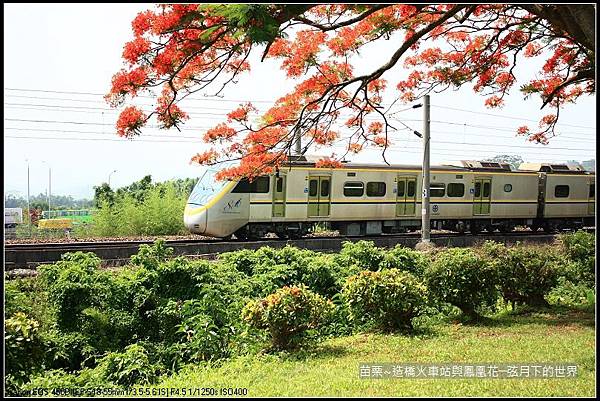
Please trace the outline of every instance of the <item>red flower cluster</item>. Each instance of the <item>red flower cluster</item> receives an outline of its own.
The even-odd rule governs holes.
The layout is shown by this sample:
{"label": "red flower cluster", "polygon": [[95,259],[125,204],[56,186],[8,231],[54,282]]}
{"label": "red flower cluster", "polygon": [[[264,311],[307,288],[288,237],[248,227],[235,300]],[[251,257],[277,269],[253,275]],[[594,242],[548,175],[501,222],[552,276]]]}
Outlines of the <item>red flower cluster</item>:
{"label": "red flower cluster", "polygon": [[228,120],[230,123],[234,121],[242,122],[242,121],[246,122],[248,119],[248,114],[252,111],[256,112],[258,110],[250,103],[246,103],[248,104],[242,105],[237,109],[227,114]]}
{"label": "red flower cluster", "polygon": [[218,154],[214,149],[210,149],[210,150],[200,153],[197,154],[191,158],[190,163],[197,163],[202,165],[206,165],[213,164],[217,159],[219,155]]}
{"label": "red flower cluster", "polygon": [[214,142],[218,140],[229,140],[234,137],[237,133],[235,129],[228,127],[226,124],[222,123],[207,131],[202,139],[206,142]]}
{"label": "red flower cluster", "polygon": [[131,64],[136,64],[141,56],[146,53],[150,50],[150,43],[147,39],[140,37],[136,37],[133,41],[129,42],[125,45],[122,57],[126,60]]}
{"label": "red flower cluster", "polygon": [[340,161],[326,157],[321,159],[320,159],[315,163],[315,167],[318,168],[330,168],[332,169],[339,168],[343,167],[343,165]]}
{"label": "red flower cluster", "polygon": [[122,137],[132,137],[135,135],[139,135],[141,127],[145,124],[147,118],[145,114],[141,110],[134,106],[129,106],[122,111],[119,116],[117,123],[116,123],[118,135]]}

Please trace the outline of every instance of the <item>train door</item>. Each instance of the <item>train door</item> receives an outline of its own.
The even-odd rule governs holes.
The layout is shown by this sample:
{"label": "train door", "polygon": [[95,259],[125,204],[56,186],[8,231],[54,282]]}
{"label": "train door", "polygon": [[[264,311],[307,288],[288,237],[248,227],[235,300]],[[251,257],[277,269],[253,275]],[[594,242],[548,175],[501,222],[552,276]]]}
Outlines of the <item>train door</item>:
{"label": "train door", "polygon": [[416,177],[397,177],[397,190],[396,213],[397,216],[414,216],[416,208]]}
{"label": "train door", "polygon": [[479,178],[475,177],[475,183],[473,205],[473,215],[490,215],[491,195],[491,178]]}
{"label": "train door", "polygon": [[329,216],[330,212],[330,184],[331,178],[328,176],[311,176],[309,179],[308,208],[308,217],[318,217]]}
{"label": "train door", "polygon": [[274,217],[285,217],[286,199],[286,176],[284,175],[274,176],[273,194],[272,215]]}
{"label": "train door", "polygon": [[588,204],[588,214],[595,214],[595,184],[594,179],[591,179],[589,183]]}

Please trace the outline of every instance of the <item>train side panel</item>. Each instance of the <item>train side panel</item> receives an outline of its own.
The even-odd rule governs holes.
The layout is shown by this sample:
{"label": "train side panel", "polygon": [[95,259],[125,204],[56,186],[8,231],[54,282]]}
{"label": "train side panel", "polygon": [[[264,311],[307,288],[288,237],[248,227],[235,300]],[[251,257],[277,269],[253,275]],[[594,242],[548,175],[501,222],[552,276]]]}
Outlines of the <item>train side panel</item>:
{"label": "train side panel", "polygon": [[590,188],[594,183],[595,176],[586,174],[546,174],[546,179],[544,203],[544,218],[571,218],[592,217],[595,215],[594,210],[594,201],[593,190],[590,194]]}
{"label": "train side panel", "polygon": [[492,182],[491,189],[491,210],[490,217],[494,219],[504,219],[508,218],[513,219],[531,219],[535,218],[537,213],[538,193],[538,178],[537,174],[508,173],[506,174],[499,173],[490,175]]}

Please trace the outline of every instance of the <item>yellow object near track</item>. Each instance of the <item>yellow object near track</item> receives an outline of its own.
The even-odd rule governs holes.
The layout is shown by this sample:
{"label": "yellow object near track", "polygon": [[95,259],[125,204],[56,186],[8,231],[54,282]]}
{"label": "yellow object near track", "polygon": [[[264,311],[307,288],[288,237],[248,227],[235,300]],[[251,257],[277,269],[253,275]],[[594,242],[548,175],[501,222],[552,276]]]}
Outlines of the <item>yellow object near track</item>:
{"label": "yellow object near track", "polygon": [[68,219],[44,219],[38,221],[38,229],[72,229],[73,225],[72,220]]}

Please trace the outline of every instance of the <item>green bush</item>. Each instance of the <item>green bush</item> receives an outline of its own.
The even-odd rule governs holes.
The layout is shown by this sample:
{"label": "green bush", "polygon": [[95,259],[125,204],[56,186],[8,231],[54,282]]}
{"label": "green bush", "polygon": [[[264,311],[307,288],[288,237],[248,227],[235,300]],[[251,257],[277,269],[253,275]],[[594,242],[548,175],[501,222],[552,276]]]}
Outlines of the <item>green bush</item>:
{"label": "green bush", "polygon": [[256,255],[257,251],[246,249],[242,250],[222,253],[218,255],[219,261],[226,265],[230,266],[233,268],[250,276],[254,273],[254,266],[262,262],[260,257]]}
{"label": "green bush", "polygon": [[187,233],[182,218],[188,194],[180,191],[171,183],[157,185],[146,189],[142,197],[131,193],[121,192],[114,200],[99,199],[99,208],[93,218],[92,232],[97,236],[110,237],[133,235],[174,235]]}
{"label": "green bush", "polygon": [[141,344],[133,344],[126,347],[123,352],[116,352],[110,353],[101,359],[95,370],[100,371],[103,377],[109,382],[123,386],[131,386],[135,384],[149,385],[155,383],[163,368],[158,364],[152,362],[146,349]]}
{"label": "green bush", "polygon": [[422,253],[400,245],[399,244],[385,253],[383,261],[381,263],[381,268],[398,269],[409,272],[418,277],[422,277],[426,268],[430,262],[428,258]]}
{"label": "green bush", "polygon": [[288,349],[297,345],[307,330],[317,328],[328,319],[333,309],[332,301],[326,301],[323,297],[308,290],[305,286],[286,287],[280,289],[261,300],[251,301],[246,305],[242,312],[242,318],[254,328],[267,330],[271,337],[272,344],[275,349]]}
{"label": "green bush", "polygon": [[229,324],[229,318],[225,305],[218,298],[220,294],[212,293],[199,300],[189,300],[182,303],[181,308],[182,321],[177,327],[177,333],[181,336],[179,341],[181,345],[179,349],[182,353],[183,359],[194,362],[224,357],[228,356],[229,351],[228,346],[231,335],[235,333],[234,327]]}
{"label": "green bush", "polygon": [[255,251],[245,250],[225,253],[220,255],[219,260],[226,266],[251,277],[241,279],[247,281],[251,288],[251,295],[257,297],[265,296],[284,286],[304,284],[317,293],[327,296],[333,295],[340,287],[336,281],[337,268],[331,256],[321,254],[308,250],[302,250],[288,245],[280,249],[276,249],[269,247],[263,247]]}
{"label": "green bush", "polygon": [[51,324],[52,320],[49,309],[47,297],[46,288],[37,277],[30,277],[28,278],[19,278],[5,281],[5,285],[4,289],[5,299],[4,310],[5,316],[12,316],[18,312],[23,312],[40,323],[40,326],[46,326]]}
{"label": "green bush", "polygon": [[385,269],[377,272],[363,271],[355,276],[349,277],[342,291],[347,302],[352,320],[363,324],[372,322],[379,328],[390,331],[405,328],[412,329],[412,318],[422,315],[427,305],[427,290],[424,284],[410,273],[395,269]]}
{"label": "green bush", "polygon": [[5,353],[6,373],[10,375],[16,382],[23,382],[31,372],[39,368],[40,363],[44,356],[43,352],[44,348],[39,336],[39,323],[22,312],[17,312],[11,317],[5,320]]}
{"label": "green bush", "polygon": [[559,237],[561,247],[569,259],[575,262],[575,273],[577,277],[572,277],[572,280],[583,283],[588,286],[595,286],[595,235],[581,230],[574,233],[562,234]]}
{"label": "green bush", "polygon": [[595,292],[593,288],[588,287],[584,284],[576,284],[570,281],[565,277],[560,277],[558,280],[557,286],[550,290],[546,297],[547,301],[551,304],[556,305],[576,306],[583,305],[593,305],[595,302]]}
{"label": "green bush", "polygon": [[100,266],[100,259],[93,253],[74,252],[62,255],[62,260],[53,265],[41,267],[40,275],[42,280],[48,285],[49,300],[56,312],[56,318],[58,325],[61,329],[69,331],[80,329],[82,322],[82,311],[94,305],[94,297],[103,293],[95,286],[96,273]]}
{"label": "green bush", "polygon": [[385,254],[381,248],[375,247],[373,241],[367,241],[361,240],[355,243],[347,241],[342,244],[342,249],[339,254],[336,255],[336,261],[339,265],[348,267],[353,265],[357,266],[361,269],[365,269],[374,271],[379,269]]}
{"label": "green bush", "polygon": [[173,256],[174,249],[171,247],[166,247],[166,242],[162,239],[157,240],[151,245],[141,244],[137,254],[132,256],[130,260],[132,265],[141,266],[147,269],[154,270],[158,269],[161,263],[169,259]]}
{"label": "green bush", "polygon": [[525,304],[533,306],[547,306],[547,302],[544,297],[556,286],[561,275],[570,275],[573,270],[572,264],[550,247],[538,246],[524,246],[520,245],[509,247],[489,241],[483,245],[482,250],[488,262],[497,271],[500,290],[504,299],[514,304]]}
{"label": "green bush", "polygon": [[498,298],[496,286],[498,281],[497,271],[483,258],[470,249],[452,248],[437,253],[434,262],[425,270],[425,280],[431,294],[437,301],[446,302],[458,307],[467,316],[471,318],[478,318],[481,308],[493,308]]}
{"label": "green bush", "polygon": [[332,337],[347,336],[353,334],[355,327],[352,323],[351,313],[350,309],[341,292],[339,292],[332,297],[333,309],[329,317],[320,330],[320,336]]}

